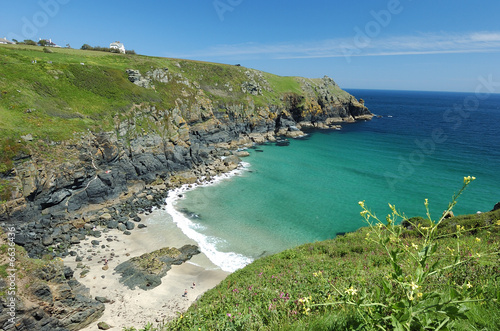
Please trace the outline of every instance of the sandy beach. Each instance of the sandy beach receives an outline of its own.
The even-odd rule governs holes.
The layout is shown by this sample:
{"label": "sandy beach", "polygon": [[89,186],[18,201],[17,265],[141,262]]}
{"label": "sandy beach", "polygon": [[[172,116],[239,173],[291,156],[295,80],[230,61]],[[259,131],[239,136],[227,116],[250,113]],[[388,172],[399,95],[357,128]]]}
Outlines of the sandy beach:
{"label": "sandy beach", "polygon": [[[133,257],[165,247],[175,247],[179,248],[186,244],[197,244],[185,235],[173,222],[166,220],[168,214],[162,210],[156,210],[149,216],[140,215],[145,228],[132,230],[130,235],[125,235],[121,231],[98,229],[103,230],[101,238],[91,237],[71,248],[84,259],[80,263],[88,267],[89,271],[85,277],[80,278],[80,274],[85,269],[79,268],[74,256],[69,256],[64,259],[66,265],[72,268],[75,272],[75,278],[90,289],[90,294],[93,298],[97,296],[106,298],[111,301],[105,304],[105,310],[103,316],[97,321],[82,330],[89,331],[98,330],[97,323],[102,321],[107,323],[116,330],[120,330],[124,327],[143,327],[147,322],[155,323],[171,320],[183,312],[204,292],[214,287],[224,279],[229,273],[222,270],[211,262],[203,253],[193,256],[191,260],[178,266],[174,265],[162,280],[162,284],[151,290],[145,291],[137,288],[133,291],[119,282],[120,276],[113,271],[115,267]],[[109,270],[102,270],[106,259],[108,260]],[[100,241],[99,245],[94,247],[91,243],[92,239]],[[186,289],[188,294],[183,296]]]}

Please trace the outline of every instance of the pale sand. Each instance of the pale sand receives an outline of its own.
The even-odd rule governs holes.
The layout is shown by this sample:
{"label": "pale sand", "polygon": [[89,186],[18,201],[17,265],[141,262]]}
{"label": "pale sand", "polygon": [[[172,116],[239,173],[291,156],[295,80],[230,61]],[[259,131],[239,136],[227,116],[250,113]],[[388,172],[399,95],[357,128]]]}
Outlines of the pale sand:
{"label": "pale sand", "polygon": [[[89,331],[98,330],[97,323],[103,321],[109,324],[116,330],[120,330],[124,327],[135,327],[139,329],[149,322],[154,323],[171,320],[186,310],[201,294],[217,285],[230,274],[215,265],[203,254],[196,255],[186,263],[173,267],[162,280],[162,284],[151,290],[145,291],[138,288],[131,290],[119,282],[120,275],[114,273],[114,268],[121,263],[133,257],[165,247],[181,247],[186,244],[196,244],[171,222],[162,220],[162,211],[156,211],[151,216],[142,217],[143,221],[148,227],[143,229],[134,229],[128,236],[117,230],[111,230],[98,238],[91,237],[70,249],[76,251],[84,258],[82,263],[91,268],[86,277],[80,278],[81,269],[76,269],[75,257],[68,256],[64,260],[66,265],[75,270],[75,278],[90,289],[90,294],[93,298],[97,296],[105,297],[114,303],[105,303],[105,310],[103,316],[97,321],[82,330]],[[92,248],[90,240],[100,240],[99,248]],[[90,262],[86,259],[90,254],[89,249],[93,250],[96,254]],[[101,270],[107,257],[109,270]],[[115,240],[109,242],[105,239],[109,237]],[[182,296],[187,288],[187,296]],[[101,245],[109,246],[102,250]],[[111,252],[115,253],[115,257],[111,257]],[[193,288],[193,282],[197,285]]]}

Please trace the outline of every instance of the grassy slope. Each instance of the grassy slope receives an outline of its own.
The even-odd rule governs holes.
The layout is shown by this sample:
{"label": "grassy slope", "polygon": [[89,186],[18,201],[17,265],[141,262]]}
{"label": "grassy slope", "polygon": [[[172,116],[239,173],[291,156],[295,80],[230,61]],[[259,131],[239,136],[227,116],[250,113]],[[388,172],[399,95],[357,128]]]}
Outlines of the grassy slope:
{"label": "grassy slope", "polygon": [[[369,292],[380,286],[380,281],[390,270],[389,258],[381,247],[365,240],[368,228],[363,228],[355,232],[327,241],[308,244],[257,260],[246,267],[232,274],[214,289],[208,292],[179,319],[159,329],[228,330],[339,330],[355,328],[361,321],[359,315],[345,306],[338,305],[314,308],[308,312],[304,311],[298,299],[309,297],[312,302],[323,303],[334,300],[336,294],[332,285],[343,291],[352,286],[363,291]],[[470,306],[471,310],[467,314],[469,320],[456,325],[454,329],[463,330],[479,329],[486,330],[500,329],[500,306],[497,300],[500,294],[498,283],[500,275],[500,261],[497,254],[489,260],[478,263],[474,261],[458,268],[441,282],[454,281],[460,284],[468,282],[484,289],[484,303]],[[480,245],[499,252],[500,226],[493,223],[500,218],[500,210],[490,213],[462,216],[445,221],[440,229],[441,235],[454,232],[457,224],[461,224],[467,229],[489,226],[489,228],[479,231],[468,231],[464,237],[465,244],[462,254],[466,256]],[[408,245],[421,243],[421,238],[414,231],[407,231],[405,237]],[[439,249],[456,246],[454,237],[439,239]],[[476,238],[481,238],[480,244]]]}
{"label": "grassy slope", "polygon": [[[279,104],[284,93],[303,93],[299,79],[294,77],[282,77],[262,72],[263,77],[269,81],[272,92],[263,90],[263,95],[255,96],[241,92],[241,83],[249,80],[246,74],[247,68],[206,62],[162,58],[68,49],[51,49],[54,53],[44,53],[42,47],[21,45],[1,45],[0,53],[0,140],[10,137],[17,137],[30,133],[38,138],[57,141],[71,138],[74,132],[81,132],[87,129],[112,130],[112,117],[117,113],[130,109],[133,104],[147,103],[156,105],[163,110],[175,107],[177,99],[181,98],[184,103],[192,103],[201,88],[205,97],[209,98],[213,104],[237,104],[263,106],[271,104]],[[125,69],[138,69],[143,75],[152,68],[168,68],[170,73],[174,78],[167,83],[155,83],[157,90],[140,88],[128,81]],[[334,92],[344,99],[348,99],[348,95],[339,89]],[[193,84],[185,84],[186,79]],[[29,109],[35,111],[25,112]]]}

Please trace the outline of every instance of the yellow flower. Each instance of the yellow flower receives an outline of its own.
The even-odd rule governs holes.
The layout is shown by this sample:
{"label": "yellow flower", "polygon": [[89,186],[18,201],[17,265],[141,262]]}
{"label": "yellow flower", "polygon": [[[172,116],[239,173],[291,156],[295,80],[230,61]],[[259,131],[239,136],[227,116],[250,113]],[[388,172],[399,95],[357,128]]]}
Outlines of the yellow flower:
{"label": "yellow flower", "polygon": [[417,294],[417,298],[421,298],[423,295],[424,294],[420,292]]}
{"label": "yellow flower", "polygon": [[353,295],[357,294],[358,290],[353,288],[352,285],[350,288],[345,290],[345,293],[350,294],[348,295]]}
{"label": "yellow flower", "polygon": [[469,281],[466,285],[467,288],[469,289],[473,287],[471,283]]}
{"label": "yellow flower", "polygon": [[414,300],[413,294],[410,294],[409,296],[409,300],[412,301]]}
{"label": "yellow flower", "polygon": [[412,291],[419,288],[419,287],[416,283],[412,281],[410,285],[410,286],[412,290]]}
{"label": "yellow flower", "polygon": [[474,176],[466,176],[468,177],[464,177],[464,184],[468,184],[472,181],[476,179]]}
{"label": "yellow flower", "polygon": [[495,224],[500,226],[500,220],[497,220]]}
{"label": "yellow flower", "polygon": [[364,201],[359,201],[358,203],[363,209],[364,207]]}
{"label": "yellow flower", "polygon": [[418,249],[418,245],[417,245],[414,243],[412,243],[412,247],[415,249]]}
{"label": "yellow flower", "polygon": [[481,239],[476,237],[476,239],[475,237],[476,242],[480,242],[481,240]]}

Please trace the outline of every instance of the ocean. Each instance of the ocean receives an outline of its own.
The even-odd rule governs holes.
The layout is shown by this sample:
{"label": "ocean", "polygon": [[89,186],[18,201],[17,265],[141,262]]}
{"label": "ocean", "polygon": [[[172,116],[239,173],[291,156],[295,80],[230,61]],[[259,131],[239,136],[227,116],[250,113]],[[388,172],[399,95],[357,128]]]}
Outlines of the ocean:
{"label": "ocean", "polygon": [[473,176],[477,178],[460,198],[454,210],[455,215],[488,211],[500,200],[500,131],[500,94],[480,95],[468,93],[364,90],[347,90],[353,95],[364,100],[365,104],[376,116],[372,120],[343,125],[342,130],[324,130],[312,131],[304,138],[292,140],[289,146],[277,146],[271,143],[249,148],[250,156],[244,159],[245,167],[232,176],[221,179],[216,184],[201,186],[183,193],[181,199],[172,198],[167,203],[168,215],[164,221],[174,223],[199,244],[200,248],[216,265],[227,271],[237,270],[255,259],[306,243],[329,239],[364,226],[358,202],[364,200],[366,205],[383,220],[390,211],[388,202],[409,217],[425,215],[424,199],[429,199],[432,219],[439,219],[454,194],[462,185],[464,176]]}

